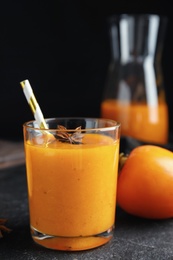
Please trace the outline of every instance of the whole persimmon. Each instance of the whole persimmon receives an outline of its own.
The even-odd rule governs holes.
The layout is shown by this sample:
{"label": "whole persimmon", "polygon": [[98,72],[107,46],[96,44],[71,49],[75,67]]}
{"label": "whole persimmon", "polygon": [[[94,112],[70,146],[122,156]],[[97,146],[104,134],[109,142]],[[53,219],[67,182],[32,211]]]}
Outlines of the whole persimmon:
{"label": "whole persimmon", "polygon": [[[134,148],[130,153],[124,162],[124,164],[120,170],[119,173],[117,189],[117,202],[118,206],[128,213],[133,215],[145,218],[154,219],[164,219],[173,217],[173,152],[164,148],[154,145],[141,145],[141,146]],[[120,162],[121,164],[121,157]]]}

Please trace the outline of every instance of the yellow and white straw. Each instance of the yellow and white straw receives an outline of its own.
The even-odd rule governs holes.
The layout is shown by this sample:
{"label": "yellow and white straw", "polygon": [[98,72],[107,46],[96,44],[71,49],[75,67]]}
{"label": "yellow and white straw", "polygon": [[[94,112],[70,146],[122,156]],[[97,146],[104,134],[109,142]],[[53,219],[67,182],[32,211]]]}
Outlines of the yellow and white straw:
{"label": "yellow and white straw", "polygon": [[28,80],[27,79],[25,80],[20,82],[20,84],[23,89],[24,94],[26,98],[31,109],[35,119],[40,129],[41,128],[48,129],[47,125],[45,121],[41,110],[37,101],[35,97],[32,89],[30,84]]}

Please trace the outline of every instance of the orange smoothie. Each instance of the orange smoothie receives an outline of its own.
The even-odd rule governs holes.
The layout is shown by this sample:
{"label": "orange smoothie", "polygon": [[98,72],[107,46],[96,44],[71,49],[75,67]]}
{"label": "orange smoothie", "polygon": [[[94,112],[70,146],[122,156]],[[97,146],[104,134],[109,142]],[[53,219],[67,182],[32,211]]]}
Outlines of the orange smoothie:
{"label": "orange smoothie", "polygon": [[109,136],[98,134],[85,134],[83,138],[82,144],[75,144],[65,143],[55,140],[46,144],[40,142],[39,137],[33,140],[25,142],[25,147],[28,189],[31,228],[54,238],[42,239],[33,238],[36,242],[45,246],[61,250],[82,250],[98,246],[107,242],[110,238],[94,236],[113,228],[115,219],[117,174],[119,153],[119,141],[115,141]]}
{"label": "orange smoothie", "polygon": [[139,103],[129,103],[117,101],[113,99],[109,99],[102,102],[101,107],[101,116],[104,118],[108,118],[119,121],[121,124],[121,134],[125,136],[130,136],[139,140],[148,142],[164,144],[168,142],[168,110],[166,102],[160,102],[157,107],[149,107],[145,104]]}

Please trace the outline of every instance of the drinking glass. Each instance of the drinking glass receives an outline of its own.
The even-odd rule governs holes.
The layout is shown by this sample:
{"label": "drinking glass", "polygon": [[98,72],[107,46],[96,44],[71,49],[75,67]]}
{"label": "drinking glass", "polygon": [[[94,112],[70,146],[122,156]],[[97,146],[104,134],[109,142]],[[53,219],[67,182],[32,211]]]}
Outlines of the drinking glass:
{"label": "drinking glass", "polygon": [[35,121],[26,122],[23,126],[27,178],[31,236],[36,243],[45,247],[58,250],[83,250],[97,247],[106,243],[112,238],[115,220],[116,206],[116,194],[119,156],[120,128],[120,124],[112,120],[92,118],[51,118],[45,120],[49,129],[40,129]]}

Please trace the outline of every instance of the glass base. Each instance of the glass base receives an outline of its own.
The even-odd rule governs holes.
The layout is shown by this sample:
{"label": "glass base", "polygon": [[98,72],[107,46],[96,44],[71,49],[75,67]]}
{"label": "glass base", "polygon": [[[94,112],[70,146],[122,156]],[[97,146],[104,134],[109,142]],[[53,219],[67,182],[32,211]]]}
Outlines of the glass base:
{"label": "glass base", "polygon": [[112,227],[106,231],[95,235],[84,237],[63,237],[53,236],[45,234],[42,233],[32,227],[31,228],[31,234],[34,241],[38,244],[42,246],[50,249],[66,251],[78,251],[90,249],[98,247],[110,241],[113,236],[113,227]]}

